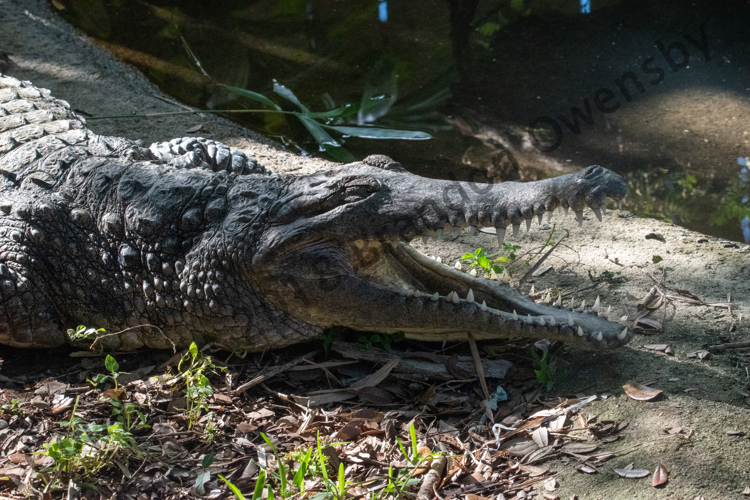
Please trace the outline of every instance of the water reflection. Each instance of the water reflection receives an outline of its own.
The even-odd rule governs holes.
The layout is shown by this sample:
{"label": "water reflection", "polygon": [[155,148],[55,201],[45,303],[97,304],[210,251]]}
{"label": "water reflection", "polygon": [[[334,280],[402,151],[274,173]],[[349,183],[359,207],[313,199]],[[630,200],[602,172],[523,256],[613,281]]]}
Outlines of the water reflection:
{"label": "water reflection", "polygon": [[[345,147],[360,159],[373,151],[391,155],[419,174],[438,177],[483,178],[491,181],[545,178],[598,162],[623,174],[632,187],[631,211],[675,222],[706,233],[737,240],[749,240],[747,165],[739,178],[732,163],[748,149],[750,114],[750,38],[748,9],[735,2],[698,0],[687,7],[680,1],[610,0],[567,2],[556,0],[374,0],[344,3],[333,0],[230,0],[220,3],[195,1],[58,0],[65,8],[61,14],[126,60],[138,66],[165,91],[194,106],[218,109],[257,107],[214,85],[218,82],[272,95],[274,79],[282,82],[313,110],[333,110],[348,102],[360,106],[356,114],[332,125],[364,125],[429,131],[436,139],[422,142],[378,141],[345,137]],[[578,118],[579,135],[562,122],[566,135],[555,152],[534,149],[527,126],[538,116],[557,116],[575,107],[587,118]],[[242,117],[242,123],[269,135],[291,139],[300,149],[315,152],[317,146],[297,120],[266,114]],[[650,87],[641,65],[650,57],[662,58],[663,83]],[[623,96],[615,113],[597,112],[597,102],[608,111],[604,87]],[[637,74],[649,91],[644,93],[633,79],[623,79]],[[211,78],[201,75],[194,66],[197,58]],[[588,95],[593,112],[589,120],[584,103]],[[688,63],[680,46],[694,50]],[[194,51],[195,59],[188,54],[181,39]]]}

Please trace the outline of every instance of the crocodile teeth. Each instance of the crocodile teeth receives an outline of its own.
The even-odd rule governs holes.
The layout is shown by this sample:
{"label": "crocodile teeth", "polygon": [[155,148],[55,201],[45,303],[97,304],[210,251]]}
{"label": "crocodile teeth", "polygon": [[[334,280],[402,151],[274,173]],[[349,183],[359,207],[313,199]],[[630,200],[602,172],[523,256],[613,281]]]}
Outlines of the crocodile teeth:
{"label": "crocodile teeth", "polygon": [[602,222],[602,215],[601,211],[597,208],[592,207],[592,210],[595,215],[599,221],[600,222]]}
{"label": "crocodile teeth", "polygon": [[439,256],[437,256],[435,260],[439,263],[442,263],[442,258]]}
{"label": "crocodile teeth", "polygon": [[526,229],[527,233],[529,231],[531,226],[532,220],[531,218],[527,219],[526,220]]}
{"label": "crocodile teeth", "polygon": [[544,319],[541,315],[538,319],[539,326],[546,326],[546,324]]}
{"label": "crocodile teeth", "polygon": [[495,280],[496,280],[499,278],[493,268],[492,270],[491,268],[490,273],[490,279]]}
{"label": "crocodile teeth", "polygon": [[498,244],[500,249],[502,249],[506,233],[506,229],[504,228],[496,227],[496,235]]}
{"label": "crocodile teeth", "polygon": [[483,301],[480,307],[480,308],[482,311],[486,311],[488,307],[487,308],[486,301]]}
{"label": "crocodile teeth", "polygon": [[575,211],[577,222],[578,220],[579,227],[581,227],[583,223],[583,212],[580,210],[576,211]]}
{"label": "crocodile teeth", "polygon": [[471,236],[475,235],[477,231],[477,227],[472,225],[471,224],[468,228],[468,232],[469,236]]}
{"label": "crocodile teeth", "polygon": [[541,212],[537,215],[538,219],[538,224],[541,225],[544,213],[542,212]]}
{"label": "crocodile teeth", "polygon": [[472,289],[469,289],[469,290],[466,297],[466,301],[474,303],[474,295]]}
{"label": "crocodile teeth", "polygon": [[597,336],[596,334],[596,339],[601,342],[603,339],[603,334],[602,332],[598,332]]}
{"label": "crocodile teeth", "polygon": [[450,223],[445,223],[445,224],[443,229],[445,233],[450,233],[452,232],[454,228],[453,227]]}
{"label": "crocodile teeth", "polygon": [[572,296],[567,308],[571,310],[575,309],[574,308],[574,304],[575,298],[576,297]]}
{"label": "crocodile teeth", "polygon": [[460,271],[461,269],[462,271],[462,263],[461,265],[460,261],[456,261],[454,268]]}
{"label": "crocodile teeth", "polygon": [[565,215],[569,214],[568,213],[569,207],[563,207],[564,216]]}
{"label": "crocodile teeth", "polygon": [[477,276],[477,272],[476,269],[471,269],[469,273],[470,276],[475,277]]}
{"label": "crocodile teeth", "polygon": [[554,317],[551,316],[549,320],[549,324],[550,326],[554,326],[556,325],[556,321],[555,321]]}
{"label": "crocodile teeth", "polygon": [[422,294],[421,293],[419,290],[415,290],[413,296],[417,298],[421,297]]}
{"label": "crocodile teeth", "polygon": [[606,316],[608,319],[611,313],[612,307],[610,304],[610,307],[609,305],[606,313]]}
{"label": "crocodile teeth", "polygon": [[618,204],[618,209],[621,210],[623,205],[622,200],[621,200],[617,202]]}
{"label": "crocodile teeth", "polygon": [[443,229],[438,229],[434,232],[436,233],[436,237],[442,239],[443,237]]}
{"label": "crocodile teeth", "polygon": [[575,326],[575,323],[571,314],[568,314],[568,325],[571,327]]}
{"label": "crocodile teeth", "polygon": [[551,293],[549,290],[545,296],[544,301],[546,304],[547,302],[548,304],[551,299]]}
{"label": "crocodile teeth", "polygon": [[514,308],[512,318],[514,321],[518,321],[519,317],[515,309]]}
{"label": "crocodile teeth", "polygon": [[627,337],[628,330],[627,326],[620,334],[618,334],[617,338],[622,341],[623,340]]}
{"label": "crocodile teeth", "polygon": [[516,238],[520,229],[520,224],[513,224],[513,236]]}
{"label": "crocodile teeth", "polygon": [[529,314],[528,314],[526,319],[526,323],[530,325],[533,325],[533,319],[531,315]]}
{"label": "crocodile teeth", "polygon": [[501,276],[501,280],[505,283],[507,283],[510,281],[510,277],[506,270],[504,270]]}
{"label": "crocodile teeth", "polygon": [[607,213],[606,205],[603,204],[601,207],[602,213],[604,215],[608,214]]}
{"label": "crocodile teeth", "polygon": [[582,328],[579,326],[577,331],[578,335],[579,336],[583,337],[584,336],[584,332]]}
{"label": "crocodile teeth", "polygon": [[599,310],[600,306],[600,296],[597,296],[597,297],[594,304],[591,309],[594,313],[598,315]]}
{"label": "crocodile teeth", "polygon": [[453,293],[452,302],[455,304],[459,303],[460,299],[458,293],[456,292],[451,292]]}
{"label": "crocodile teeth", "polygon": [[553,214],[553,211],[551,210],[547,212],[547,222],[550,222]]}
{"label": "crocodile teeth", "polygon": [[576,311],[581,312],[585,311],[585,305],[586,303],[584,298],[582,301],[581,307]]}
{"label": "crocodile teeth", "polygon": [[422,243],[425,244],[428,242],[429,238],[429,236],[425,234],[426,235],[422,235],[421,238]]}
{"label": "crocodile teeth", "polygon": [[531,296],[533,296],[535,293],[535,289],[533,283],[532,286],[530,290],[528,295]]}
{"label": "crocodile teeth", "polygon": [[439,299],[439,295],[438,292],[436,292],[431,296],[431,300],[433,301],[437,301]]}
{"label": "crocodile teeth", "polygon": [[453,297],[453,293],[455,293],[451,291],[445,298],[447,301],[451,301]]}
{"label": "crocodile teeth", "polygon": [[562,306],[562,302],[561,295],[558,295],[558,297],[554,305],[557,307],[561,307]]}

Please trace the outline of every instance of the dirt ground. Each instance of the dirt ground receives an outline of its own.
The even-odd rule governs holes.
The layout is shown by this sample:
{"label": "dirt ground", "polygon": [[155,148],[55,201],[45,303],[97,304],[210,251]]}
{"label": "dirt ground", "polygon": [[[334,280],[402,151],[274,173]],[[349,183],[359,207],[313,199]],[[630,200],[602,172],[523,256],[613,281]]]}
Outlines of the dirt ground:
{"label": "dirt ground", "polygon": [[[567,365],[568,375],[551,393],[556,396],[600,396],[581,412],[606,420],[628,423],[619,440],[601,446],[603,451],[630,450],[599,466],[596,474],[579,473],[568,459],[557,458],[538,465],[557,472],[559,498],[604,499],[697,498],[714,499],[743,498],[742,491],[750,485],[750,353],[747,348],[713,352],[703,360],[689,355],[716,343],[750,341],[748,325],[750,290],[749,247],[715,239],[658,221],[631,217],[625,212],[610,210],[600,225],[589,211],[581,229],[571,217],[554,216],[556,238],[569,228],[569,236],[548,261],[552,269],[532,281],[537,291],[553,288],[591,304],[598,293],[605,305],[611,305],[615,318],[631,313],[654,284],[673,298],[648,317],[660,321],[664,328],[651,335],[637,335],[626,348],[604,353],[580,349],[566,350],[560,362]],[[133,69],[119,62],[57,18],[41,0],[0,0],[0,53],[7,53],[11,63],[1,71],[52,90],[54,95],[71,103],[71,107],[97,116],[179,110],[181,106],[164,101],[164,96]],[[203,123],[201,134],[248,151],[273,170],[302,174],[326,166],[324,161],[300,157],[223,119],[210,116],[175,116],[150,120],[91,121],[89,125],[95,132],[152,142],[184,135],[187,128]],[[414,242],[413,247],[451,263],[476,247],[493,248],[494,236],[480,234],[472,238],[464,234],[451,241]],[[650,479],[621,479],[612,470],[632,463],[636,469],[654,469],[662,463],[670,474],[666,487],[652,488]],[[621,386],[630,380],[646,382],[664,392],[654,401],[636,401],[626,397]],[[521,253],[538,248],[549,235],[552,225],[533,225],[531,231],[512,241],[521,246]],[[44,361],[45,354],[29,355],[5,349],[0,373],[12,367],[14,377],[20,375],[18,359]],[[717,306],[697,305],[686,302],[687,292]],[[652,344],[669,344],[671,355],[643,347]],[[530,369],[529,361],[515,360],[520,370]],[[37,367],[30,372],[43,377]],[[731,308],[721,305],[731,300]],[[667,431],[682,428],[673,435]]]}

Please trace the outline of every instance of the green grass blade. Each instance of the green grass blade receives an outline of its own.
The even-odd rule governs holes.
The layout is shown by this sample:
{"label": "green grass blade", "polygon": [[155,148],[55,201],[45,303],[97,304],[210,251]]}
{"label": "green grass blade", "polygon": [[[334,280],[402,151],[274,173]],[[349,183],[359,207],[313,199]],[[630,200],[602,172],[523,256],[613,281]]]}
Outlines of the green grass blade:
{"label": "green grass blade", "polygon": [[224,481],[235,496],[237,500],[246,500],[244,496],[241,492],[236,486],[221,475],[218,475],[219,478]]}
{"label": "green grass blade", "polygon": [[296,105],[304,114],[309,115],[310,113],[309,109],[301,103],[294,93],[287,87],[275,81],[274,82],[273,87],[273,91],[282,97],[288,100]]}
{"label": "green grass blade", "polygon": [[332,137],[324,130],[322,125],[311,118],[301,114],[297,114],[298,118],[322,148],[335,160],[343,162],[352,162],[356,159],[345,149],[341,145],[341,144]]}
{"label": "green grass blade", "polygon": [[412,461],[415,461],[419,459],[418,446],[416,435],[415,427],[413,422],[412,422],[409,429],[410,433],[412,448],[413,455],[412,456]]}
{"label": "green grass blade", "polygon": [[320,125],[326,128],[334,130],[342,134],[360,138],[375,139],[421,140],[426,140],[434,138],[428,133],[420,131],[401,130],[372,127],[360,127],[342,126]]}
{"label": "green grass blade", "polygon": [[266,485],[266,473],[263,469],[259,473],[255,488],[253,493],[252,500],[260,500],[262,497],[264,489]]}
{"label": "green grass blade", "polygon": [[325,483],[329,482],[328,481],[328,476],[325,464],[325,461],[323,457],[320,441],[319,431],[318,431],[316,439],[317,450],[317,454],[321,469],[322,473]]}
{"label": "green grass blade", "polygon": [[339,498],[343,499],[346,490],[345,485],[345,473],[344,464],[340,463],[339,467],[338,476],[338,492]]}
{"label": "green grass blade", "polygon": [[345,104],[345,105],[323,112],[309,112],[305,114],[308,116],[317,119],[338,119],[345,118],[357,115],[360,106],[357,104]]}
{"label": "green grass blade", "polygon": [[264,95],[256,92],[241,88],[228,85],[220,84],[220,86],[237,95],[259,102],[277,110],[281,110],[281,108],[270,99]]}
{"label": "green grass blade", "polygon": [[300,467],[297,471],[294,477],[292,482],[300,491],[304,491],[304,477],[307,471],[309,464],[310,459],[314,448],[310,447],[304,457],[300,462]]}

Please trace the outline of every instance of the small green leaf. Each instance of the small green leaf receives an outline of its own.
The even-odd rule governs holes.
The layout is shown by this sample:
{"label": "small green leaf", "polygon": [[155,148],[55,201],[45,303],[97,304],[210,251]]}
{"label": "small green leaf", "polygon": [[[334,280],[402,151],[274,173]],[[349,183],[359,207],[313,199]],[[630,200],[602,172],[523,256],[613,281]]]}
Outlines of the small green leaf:
{"label": "small green leaf", "polygon": [[346,490],[345,485],[345,471],[343,462],[339,463],[338,478],[338,490],[339,498],[344,498],[345,490]]}
{"label": "small green leaf", "polygon": [[385,139],[408,140],[426,140],[434,138],[429,133],[418,131],[402,130],[382,128],[372,127],[362,127],[340,126],[322,125],[323,127],[334,130],[342,134],[355,137],[370,139]]}
{"label": "small green leaf", "polygon": [[297,114],[297,117],[307,129],[320,146],[324,150],[333,158],[338,161],[345,162],[351,162],[355,161],[355,157],[350,153],[337,141],[326,132],[321,124],[305,115]]}
{"label": "small green leaf", "polygon": [[211,453],[204,455],[202,462],[202,468],[204,469],[208,468],[214,461],[215,459],[215,455],[214,453]]}
{"label": "small green leaf", "polygon": [[656,264],[657,264],[663,260],[663,258],[662,257],[658,255],[654,255],[652,258],[653,263]]}
{"label": "small green leaf", "polygon": [[192,342],[189,348],[189,351],[193,359],[196,359],[198,355],[198,350],[197,346],[195,342]]}
{"label": "small green leaf", "polygon": [[119,364],[116,362],[115,358],[110,355],[107,355],[105,361],[105,366],[108,371],[113,372],[117,372],[119,368]]}
{"label": "small green leaf", "polygon": [[244,89],[228,85],[220,84],[220,86],[225,88],[234,94],[242,96],[261,103],[278,110],[282,109],[277,105],[270,99],[264,95],[259,93]]}
{"label": "small green leaf", "polygon": [[460,258],[463,260],[469,259],[473,259],[474,258],[474,254],[472,253],[466,253]]}

